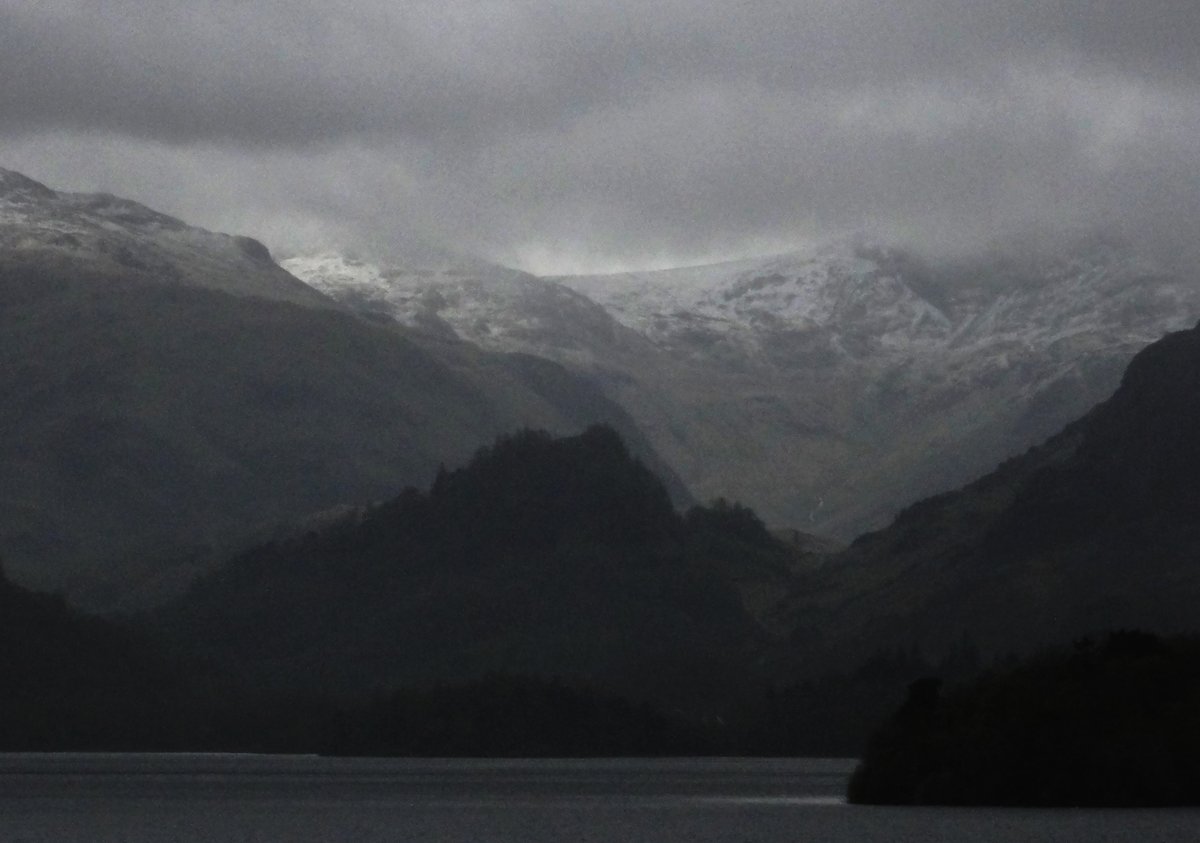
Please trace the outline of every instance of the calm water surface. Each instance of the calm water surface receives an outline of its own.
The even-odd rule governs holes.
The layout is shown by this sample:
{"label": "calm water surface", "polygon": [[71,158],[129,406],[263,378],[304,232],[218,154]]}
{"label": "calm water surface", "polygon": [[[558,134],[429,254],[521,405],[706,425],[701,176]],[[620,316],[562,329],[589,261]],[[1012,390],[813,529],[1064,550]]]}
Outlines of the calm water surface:
{"label": "calm water surface", "polygon": [[842,792],[854,762],[833,760],[629,760],[595,761],[368,760],[254,756],[206,756],[0,755],[0,841],[29,843],[83,841],[133,843],[211,841],[396,841],[530,843],[588,842],[741,843],[873,841],[1200,841],[1200,811],[1126,811],[867,808],[843,804]]}

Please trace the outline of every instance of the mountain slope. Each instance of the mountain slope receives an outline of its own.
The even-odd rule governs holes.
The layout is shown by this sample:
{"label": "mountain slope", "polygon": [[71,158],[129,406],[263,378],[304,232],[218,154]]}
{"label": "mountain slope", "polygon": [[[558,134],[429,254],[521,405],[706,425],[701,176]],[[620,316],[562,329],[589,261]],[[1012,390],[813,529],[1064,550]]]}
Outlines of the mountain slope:
{"label": "mountain slope", "polygon": [[1112,393],[1134,352],[1197,313],[1199,294],[1180,279],[1157,272],[1121,246],[1094,238],[1068,248],[1027,254],[1015,245],[967,261],[925,261],[900,250],[850,240],[807,252],[701,267],[623,275],[538,279],[478,262],[418,269],[416,264],[374,264],[329,254],[284,261],[295,274],[347,305],[393,315],[403,323],[452,334],[493,350],[516,350],[552,358],[587,376],[631,413],[662,455],[702,500],[724,494],[750,503],[773,523],[846,537],[883,524],[904,504],[963,483],[1040,440]]}
{"label": "mountain slope", "polygon": [[864,537],[800,586],[778,618],[782,627],[795,629],[792,658],[856,658],[875,648],[917,644],[935,655],[970,637],[987,653],[1023,650],[1109,628],[1139,628],[1163,632],[1195,632],[1200,587],[1200,436],[1200,328],[1172,334],[1146,348],[1131,363],[1113,397],[1043,444],[957,492],[926,500],[902,513],[889,528]]}
{"label": "mountain slope", "polygon": [[588,384],[547,360],[490,354],[458,341],[422,335],[355,315],[298,281],[242,240],[192,229],[123,200],[61,195],[12,173],[3,173],[4,203],[0,232],[0,413],[0,544],[15,579],[41,589],[65,590],[72,599],[96,608],[160,599],[238,543],[280,522],[338,505],[368,503],[411,483],[427,483],[440,463],[460,460],[499,433],[533,424],[566,434],[600,421],[614,425],[652,465],[656,457],[626,413]]}

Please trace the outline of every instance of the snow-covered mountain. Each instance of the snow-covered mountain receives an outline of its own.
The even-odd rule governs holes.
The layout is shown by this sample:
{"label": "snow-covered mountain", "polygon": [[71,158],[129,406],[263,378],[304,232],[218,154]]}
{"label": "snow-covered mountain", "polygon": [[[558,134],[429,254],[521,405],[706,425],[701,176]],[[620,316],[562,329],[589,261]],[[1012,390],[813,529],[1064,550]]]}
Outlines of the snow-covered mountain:
{"label": "snow-covered mountain", "polygon": [[702,350],[718,342],[786,368],[811,362],[803,356],[772,353],[782,335],[821,337],[828,353],[849,360],[910,359],[925,356],[961,355],[987,366],[979,352],[1009,346],[1031,350],[1099,332],[1104,343],[1146,343],[1160,335],[1164,326],[1182,327],[1188,323],[1183,309],[1194,296],[1114,244],[1091,242],[1086,251],[1027,260],[1022,266],[1002,256],[954,265],[933,266],[897,250],[847,240],[814,252],[655,272],[555,279],[601,304],[621,322],[643,333],[663,347]]}
{"label": "snow-covered mountain", "polygon": [[1196,288],[1154,270],[1121,245],[1095,238],[1054,252],[995,251],[972,260],[932,261],[861,239],[842,241],[805,252],[665,271],[540,279],[486,264],[429,268],[355,261],[333,254],[285,261],[286,268],[334,298],[457,335],[490,349],[541,354],[590,374],[633,415],[699,498],[727,495],[754,505],[769,521],[846,536],[881,525],[901,506],[928,494],[955,487],[1045,437],[1111,393],[1132,354],[1167,331],[1189,326],[1200,312]]}
{"label": "snow-covered mountain", "polygon": [[907,286],[899,275],[890,273],[868,254],[837,245],[808,254],[798,253],[712,265],[660,271],[599,276],[566,277],[557,280],[603,304],[617,319],[667,347],[689,347],[698,334],[742,349],[747,355],[767,352],[770,339],[781,330],[806,331],[831,328],[840,333],[856,332],[868,313],[886,331],[877,338],[879,348],[910,347],[936,342],[949,326],[946,317]]}
{"label": "snow-covered mountain", "polygon": [[90,273],[137,278],[158,283],[187,285],[325,308],[334,307],[333,302],[280,269],[265,246],[252,238],[215,233],[197,228],[135,202],[106,194],[80,194],[55,191],[21,174],[0,168],[0,266],[69,266],[74,263],[85,263]]}
{"label": "snow-covered mountain", "polygon": [[362,311],[389,315],[406,326],[456,336],[491,350],[528,352],[586,368],[604,365],[617,351],[618,334],[626,333],[625,342],[637,342],[637,333],[624,331],[603,307],[567,287],[518,271],[479,260],[446,258],[417,264],[375,263],[333,252],[285,259],[280,264],[320,292]]}

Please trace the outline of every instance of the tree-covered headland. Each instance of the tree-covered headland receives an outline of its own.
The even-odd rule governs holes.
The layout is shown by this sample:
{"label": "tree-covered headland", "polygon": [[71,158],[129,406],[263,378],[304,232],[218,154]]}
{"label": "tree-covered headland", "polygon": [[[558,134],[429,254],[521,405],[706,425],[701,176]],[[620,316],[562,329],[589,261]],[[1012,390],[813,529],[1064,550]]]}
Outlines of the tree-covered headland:
{"label": "tree-covered headland", "polygon": [[1200,804],[1200,638],[1165,638],[1138,631],[1118,631],[1097,640],[1081,639],[1069,650],[1049,652],[987,673],[961,686],[945,688],[932,676],[912,683],[907,700],[874,735],[849,787],[849,800],[860,803],[909,804],[1061,806],[1155,806]]}

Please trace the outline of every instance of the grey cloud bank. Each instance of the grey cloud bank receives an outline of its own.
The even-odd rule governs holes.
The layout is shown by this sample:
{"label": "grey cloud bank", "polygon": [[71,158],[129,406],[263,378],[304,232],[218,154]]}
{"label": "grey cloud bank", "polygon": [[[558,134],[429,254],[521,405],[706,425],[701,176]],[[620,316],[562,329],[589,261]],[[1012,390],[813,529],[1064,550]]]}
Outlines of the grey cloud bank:
{"label": "grey cloud bank", "polygon": [[1099,226],[1124,234],[1174,260],[1194,260],[1200,191],[1200,4],[1193,2],[861,2],[645,3],[619,2],[366,2],[333,5],[305,2],[18,2],[0,3],[0,163],[64,189],[102,189],[131,196],[206,226],[256,234],[282,251],[337,242],[384,249],[436,242],[540,271],[602,270],[715,259],[863,229],[937,248],[967,248],[1006,232]]}

